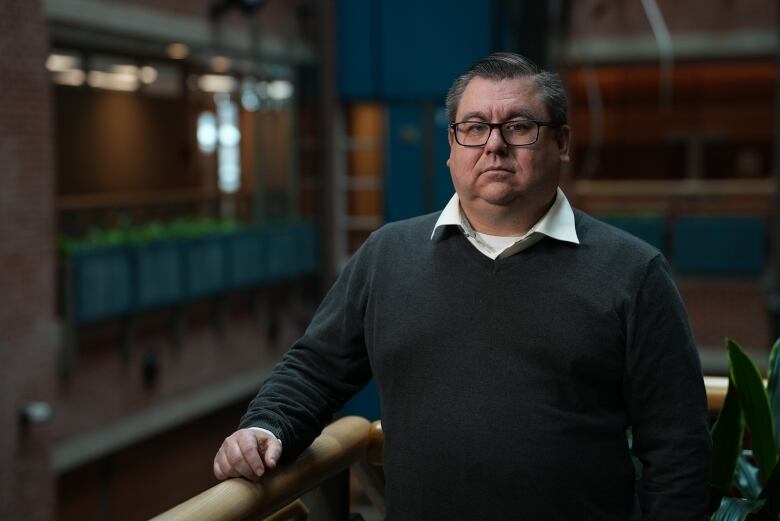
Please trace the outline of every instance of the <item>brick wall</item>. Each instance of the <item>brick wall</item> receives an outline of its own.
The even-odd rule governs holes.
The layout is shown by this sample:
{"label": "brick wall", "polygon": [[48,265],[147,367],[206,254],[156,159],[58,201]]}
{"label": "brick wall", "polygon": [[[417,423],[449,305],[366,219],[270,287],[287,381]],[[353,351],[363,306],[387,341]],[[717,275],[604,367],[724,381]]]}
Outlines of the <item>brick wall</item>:
{"label": "brick wall", "polygon": [[19,427],[18,410],[28,401],[49,399],[56,352],[56,331],[54,325],[54,224],[53,201],[54,179],[52,150],[50,89],[44,66],[48,48],[47,32],[40,1],[4,0],[0,20],[0,75],[3,79],[3,94],[0,98],[0,286],[2,290],[0,315],[0,448],[0,519],[49,519],[53,508],[53,479],[48,469],[48,427],[43,423],[24,428]]}

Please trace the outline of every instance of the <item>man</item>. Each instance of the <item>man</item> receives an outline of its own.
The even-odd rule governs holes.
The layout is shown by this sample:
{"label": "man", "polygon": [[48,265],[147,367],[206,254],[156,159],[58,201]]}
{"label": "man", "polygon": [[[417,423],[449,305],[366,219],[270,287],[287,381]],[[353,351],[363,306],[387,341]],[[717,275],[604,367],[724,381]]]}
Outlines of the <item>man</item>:
{"label": "man", "polygon": [[[639,496],[643,520],[705,520],[708,495],[710,442],[706,401],[699,362],[683,306],[661,253],[646,244],[571,208],[558,186],[561,164],[569,161],[570,129],[567,124],[566,95],[558,78],[517,55],[499,52],[477,63],[453,84],[448,95],[450,157],[448,163],[456,193],[442,212],[390,224],[375,232],[351,259],[324,300],[303,337],[289,351],[249,407],[238,431],[226,439],[214,461],[215,476],[255,479],[276,466],[281,456],[293,458],[311,442],[338,409],[374,375],[381,392],[384,435],[387,521],[520,519],[524,520],[561,519],[627,520],[636,510],[635,497]],[[625,431],[632,427],[634,451],[643,464],[642,484],[637,487]]]}

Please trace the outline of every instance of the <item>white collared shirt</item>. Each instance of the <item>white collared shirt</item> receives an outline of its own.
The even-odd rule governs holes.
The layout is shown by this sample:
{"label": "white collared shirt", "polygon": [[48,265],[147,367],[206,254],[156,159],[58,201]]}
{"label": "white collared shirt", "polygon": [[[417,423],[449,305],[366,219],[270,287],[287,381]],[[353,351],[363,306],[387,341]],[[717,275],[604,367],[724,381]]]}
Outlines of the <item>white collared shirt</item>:
{"label": "white collared shirt", "polygon": [[492,259],[505,258],[530,247],[546,236],[562,241],[580,244],[576,231],[573,211],[562,190],[558,187],[554,203],[539,221],[530,228],[524,235],[516,237],[502,237],[483,234],[474,230],[461,208],[458,195],[454,194],[438,218],[431,235],[431,240],[435,236],[437,229],[444,226],[457,226],[473,245],[482,253]]}

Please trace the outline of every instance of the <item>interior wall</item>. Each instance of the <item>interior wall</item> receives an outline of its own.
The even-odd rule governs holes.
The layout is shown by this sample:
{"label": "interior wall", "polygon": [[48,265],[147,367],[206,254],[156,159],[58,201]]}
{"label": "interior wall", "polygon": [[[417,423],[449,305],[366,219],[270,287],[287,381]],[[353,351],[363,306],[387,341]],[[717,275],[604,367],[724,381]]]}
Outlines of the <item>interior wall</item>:
{"label": "interior wall", "polygon": [[162,99],[145,97],[138,94],[84,88],[56,87],[55,92],[58,195],[161,191],[202,187],[202,181],[195,165],[187,121],[188,115],[186,98]]}
{"label": "interior wall", "polygon": [[58,521],[129,521],[149,519],[216,484],[212,471],[212,460],[223,439],[235,429],[238,419],[245,410],[247,403],[241,402],[149,440],[137,444],[61,475],[58,479]]}

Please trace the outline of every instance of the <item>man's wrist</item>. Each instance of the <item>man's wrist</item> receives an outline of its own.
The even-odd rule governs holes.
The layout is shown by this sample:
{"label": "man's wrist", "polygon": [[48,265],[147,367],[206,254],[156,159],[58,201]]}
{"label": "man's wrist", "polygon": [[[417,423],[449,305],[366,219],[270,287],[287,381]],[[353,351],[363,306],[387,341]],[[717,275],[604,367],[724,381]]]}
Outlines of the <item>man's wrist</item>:
{"label": "man's wrist", "polygon": [[248,429],[256,430],[269,434],[281,444],[282,442],[281,440],[276,434],[269,430],[264,428],[258,427],[248,427]]}

